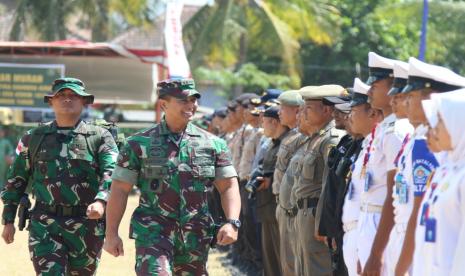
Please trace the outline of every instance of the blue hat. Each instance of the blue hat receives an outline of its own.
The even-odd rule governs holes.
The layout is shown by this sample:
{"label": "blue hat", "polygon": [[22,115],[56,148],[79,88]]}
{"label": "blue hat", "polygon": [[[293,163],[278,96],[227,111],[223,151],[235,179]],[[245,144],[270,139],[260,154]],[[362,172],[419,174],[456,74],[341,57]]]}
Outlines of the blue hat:
{"label": "blue hat", "polygon": [[264,103],[269,101],[273,99],[277,99],[283,91],[278,89],[266,89],[263,93],[261,98],[261,102]]}
{"label": "blue hat", "polygon": [[228,108],[226,107],[223,107],[216,109],[213,114],[212,116],[214,117],[218,116],[216,117],[224,118],[226,117],[228,112]]}
{"label": "blue hat", "polygon": [[263,116],[272,118],[280,120],[279,119],[279,110],[280,110],[279,106],[271,106],[266,109]]}

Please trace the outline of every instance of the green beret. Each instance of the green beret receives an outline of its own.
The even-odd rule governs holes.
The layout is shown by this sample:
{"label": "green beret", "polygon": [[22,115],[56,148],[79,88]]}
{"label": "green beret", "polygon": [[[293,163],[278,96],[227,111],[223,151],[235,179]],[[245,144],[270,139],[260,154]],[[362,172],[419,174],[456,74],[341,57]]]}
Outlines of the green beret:
{"label": "green beret", "polygon": [[321,100],[325,97],[328,97],[335,96],[333,97],[349,95],[348,94],[347,90],[343,87],[339,85],[328,84],[330,85],[313,86],[309,86],[303,87],[299,90],[304,100]]}
{"label": "green beret", "polygon": [[294,106],[299,106],[305,103],[301,95],[298,90],[289,90],[284,92],[278,97],[278,101],[283,105]]}

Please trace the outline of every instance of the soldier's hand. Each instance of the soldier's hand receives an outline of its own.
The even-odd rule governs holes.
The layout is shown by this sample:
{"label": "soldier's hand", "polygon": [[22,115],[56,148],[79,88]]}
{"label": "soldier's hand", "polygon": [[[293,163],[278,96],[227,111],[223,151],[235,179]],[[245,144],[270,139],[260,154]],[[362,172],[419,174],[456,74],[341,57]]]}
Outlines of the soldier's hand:
{"label": "soldier's hand", "polygon": [[262,183],[260,185],[257,189],[257,191],[260,191],[268,189],[271,184],[271,178],[267,177],[257,177],[257,180],[261,179]]}
{"label": "soldier's hand", "polygon": [[105,208],[104,203],[101,201],[96,201],[88,206],[86,213],[87,217],[90,219],[99,219],[103,216]]}
{"label": "soldier's hand", "polygon": [[365,266],[363,270],[363,276],[377,276],[381,275],[382,263],[383,265],[382,259],[372,254],[368,259]]}
{"label": "soldier's hand", "polygon": [[104,242],[103,249],[115,257],[122,256],[124,256],[123,242],[121,238],[118,235],[114,236],[109,236],[107,235]]}
{"label": "soldier's hand", "polygon": [[218,232],[217,237],[217,243],[220,245],[228,245],[237,241],[238,235],[238,230],[233,226],[229,223],[227,223],[221,227]]}
{"label": "soldier's hand", "polygon": [[314,236],[314,237],[317,241],[326,243],[327,246],[326,236],[321,236],[315,233]]}
{"label": "soldier's hand", "polygon": [[15,231],[15,227],[14,224],[10,223],[9,223],[5,225],[4,226],[2,233],[2,237],[7,245],[13,242],[14,240]]}

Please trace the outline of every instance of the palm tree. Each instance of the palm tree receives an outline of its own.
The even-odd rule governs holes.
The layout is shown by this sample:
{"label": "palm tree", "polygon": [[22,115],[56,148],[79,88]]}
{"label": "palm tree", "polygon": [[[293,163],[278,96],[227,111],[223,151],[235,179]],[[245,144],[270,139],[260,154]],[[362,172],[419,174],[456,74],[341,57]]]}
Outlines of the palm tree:
{"label": "palm tree", "polygon": [[196,67],[200,65],[206,65],[212,67],[234,67],[236,70],[248,61],[248,51],[257,51],[263,53],[272,58],[278,58],[281,62],[280,72],[289,75],[294,86],[299,86],[301,72],[299,54],[300,40],[310,40],[318,44],[331,44],[338,28],[336,22],[333,18],[337,17],[337,9],[321,0],[310,1],[306,0],[270,0],[266,1],[256,0],[217,0],[214,6],[205,6],[188,21],[184,28],[184,36],[190,49],[188,56],[191,66]]}
{"label": "palm tree", "polygon": [[29,0],[18,0],[18,5],[15,14],[13,26],[10,35],[10,40],[21,40],[24,35],[34,33],[42,40],[49,41],[66,39],[67,34],[73,32],[67,28],[67,24],[72,19],[78,19],[80,25],[91,30],[92,34],[92,41],[105,41],[110,37],[112,26],[115,26],[115,17],[111,14],[116,13],[120,21],[123,20],[127,25],[138,26],[145,24],[150,20],[148,13],[150,12],[149,3],[155,5],[160,1],[138,0],[49,0],[45,1]]}

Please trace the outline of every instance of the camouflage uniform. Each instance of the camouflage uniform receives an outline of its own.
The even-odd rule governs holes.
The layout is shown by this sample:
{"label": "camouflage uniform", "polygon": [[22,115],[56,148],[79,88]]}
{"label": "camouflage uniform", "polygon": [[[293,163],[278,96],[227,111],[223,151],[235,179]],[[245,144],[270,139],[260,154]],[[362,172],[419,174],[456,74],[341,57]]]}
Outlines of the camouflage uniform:
{"label": "camouflage uniform", "polygon": [[115,171],[112,178],[121,181],[137,185],[141,192],[139,204],[131,217],[130,238],[135,239],[136,251],[136,264],[135,268],[138,275],[171,274],[203,275],[207,274],[206,265],[210,244],[214,233],[214,229],[207,201],[207,192],[212,189],[213,180],[236,177],[236,172],[231,163],[230,154],[225,141],[189,123],[182,134],[171,133],[163,119],[160,124],[129,137],[127,143],[121,150]]}
{"label": "camouflage uniform", "polygon": [[[34,267],[38,274],[53,275],[68,274],[75,275],[93,275],[99,262],[104,236],[104,221],[87,219],[85,213],[88,205],[98,199],[106,202],[111,181],[110,177],[115,165],[118,150],[111,134],[105,129],[80,121],[75,128],[58,128],[55,122],[28,131],[21,139],[16,150],[17,156],[8,174],[8,181],[1,195],[4,204],[3,219],[8,222],[13,222],[20,199],[25,192],[28,182],[32,183],[33,194],[36,200],[36,204],[32,212],[29,228],[29,248]],[[34,150],[30,150],[30,146],[38,141],[34,139],[41,139],[41,143],[36,145],[37,149],[35,156],[31,156]],[[72,209],[68,214],[63,208]]]}

